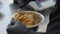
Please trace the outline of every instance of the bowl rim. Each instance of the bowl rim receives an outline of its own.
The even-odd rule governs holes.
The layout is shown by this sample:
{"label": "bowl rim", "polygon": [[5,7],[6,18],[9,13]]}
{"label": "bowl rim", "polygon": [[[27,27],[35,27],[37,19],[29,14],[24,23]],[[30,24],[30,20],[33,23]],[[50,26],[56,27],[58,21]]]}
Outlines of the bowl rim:
{"label": "bowl rim", "polygon": [[[42,18],[42,20],[40,21],[41,22],[37,24],[32,26],[25,26],[28,28],[32,28],[38,26],[42,23],[43,23],[44,19],[44,16],[40,13],[36,11],[19,11],[22,12],[33,12],[40,15],[38,16]],[[13,14],[12,18],[16,15],[14,14]]]}

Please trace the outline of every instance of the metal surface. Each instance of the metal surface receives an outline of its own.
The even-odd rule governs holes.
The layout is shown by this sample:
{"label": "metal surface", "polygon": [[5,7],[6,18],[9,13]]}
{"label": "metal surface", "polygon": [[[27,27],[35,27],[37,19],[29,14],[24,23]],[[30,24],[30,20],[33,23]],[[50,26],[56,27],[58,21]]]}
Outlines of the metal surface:
{"label": "metal surface", "polygon": [[[3,34],[7,34],[6,29],[7,25],[10,23],[12,16],[16,11],[18,8],[17,6],[13,4],[13,0],[3,0],[4,4],[3,3],[3,7],[0,8],[0,12],[3,13],[3,17],[4,18],[0,19],[0,33]],[[45,32],[46,31],[46,27],[49,21],[49,15],[50,11],[42,11],[44,12],[40,12],[45,16],[45,21],[41,24],[40,25],[38,29],[38,32]],[[26,7],[21,10],[31,10]]]}

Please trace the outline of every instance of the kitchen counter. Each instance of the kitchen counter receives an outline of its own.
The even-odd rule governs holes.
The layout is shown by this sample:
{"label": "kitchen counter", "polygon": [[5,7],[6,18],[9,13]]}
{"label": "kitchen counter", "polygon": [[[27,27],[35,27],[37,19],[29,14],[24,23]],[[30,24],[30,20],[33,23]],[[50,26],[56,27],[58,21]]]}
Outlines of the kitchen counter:
{"label": "kitchen counter", "polygon": [[[12,16],[16,11],[18,9],[17,5],[13,4],[13,1],[11,0],[1,0],[3,1],[3,5],[0,9],[0,11],[3,15],[3,16],[0,20],[0,33],[3,34],[7,34],[6,29],[7,25],[10,23]],[[43,14],[45,18],[44,22],[40,25],[37,32],[46,32],[46,28],[49,21],[49,15],[50,11],[48,10],[44,10],[46,11],[41,11],[42,15]],[[25,8],[21,9],[27,11],[28,10],[29,12],[30,8],[29,10],[26,6]]]}

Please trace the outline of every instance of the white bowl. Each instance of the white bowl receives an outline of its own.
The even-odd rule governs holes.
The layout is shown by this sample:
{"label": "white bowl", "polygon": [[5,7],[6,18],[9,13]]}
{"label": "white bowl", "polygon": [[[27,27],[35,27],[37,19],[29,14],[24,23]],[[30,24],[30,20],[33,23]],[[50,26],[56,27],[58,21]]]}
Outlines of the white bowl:
{"label": "white bowl", "polygon": [[[31,26],[25,26],[28,28],[32,28],[38,26],[42,23],[43,23],[44,19],[44,17],[41,13],[34,11],[19,11],[21,12],[32,13],[34,13],[40,17],[37,19],[41,19],[39,23],[35,25]],[[15,13],[13,16],[14,18]]]}

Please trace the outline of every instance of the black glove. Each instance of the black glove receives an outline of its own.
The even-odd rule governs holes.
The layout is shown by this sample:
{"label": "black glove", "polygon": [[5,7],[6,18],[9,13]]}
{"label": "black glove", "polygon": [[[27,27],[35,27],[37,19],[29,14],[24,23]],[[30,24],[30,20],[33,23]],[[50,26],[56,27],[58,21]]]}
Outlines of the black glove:
{"label": "black glove", "polygon": [[11,24],[8,25],[7,30],[7,34],[22,34],[25,29],[26,29],[25,25],[24,25],[20,22],[16,21],[12,21]]}
{"label": "black glove", "polygon": [[24,30],[23,34],[45,34],[45,32],[37,32],[30,29],[25,29],[27,30]]}
{"label": "black glove", "polygon": [[22,22],[17,21],[13,21],[8,25],[7,30],[7,34],[43,34],[39,32],[35,32],[31,30],[26,28],[25,25],[22,24]]}
{"label": "black glove", "polygon": [[60,0],[56,0],[56,4],[53,9],[50,15],[50,20],[51,20],[56,17],[60,15]]}

